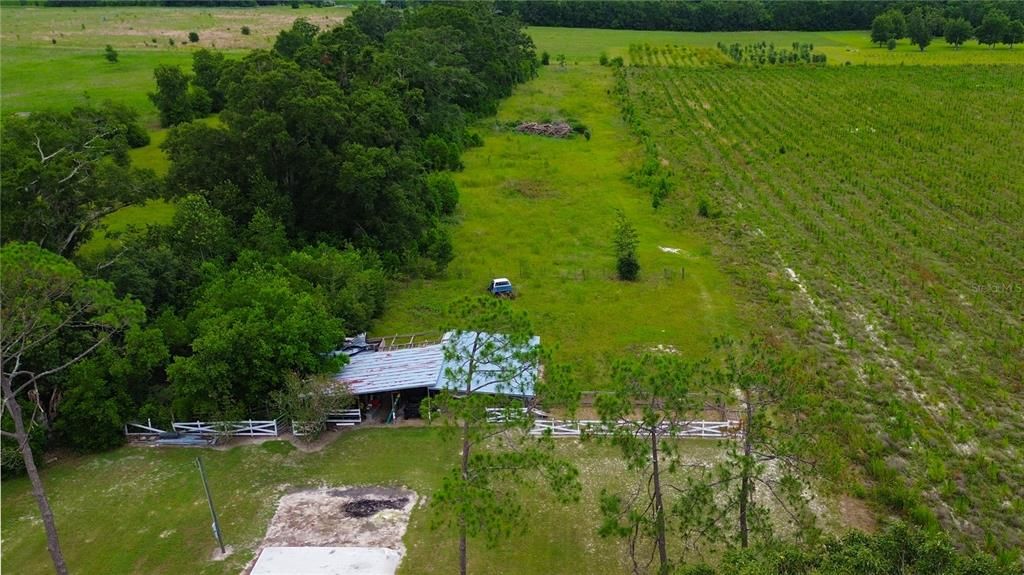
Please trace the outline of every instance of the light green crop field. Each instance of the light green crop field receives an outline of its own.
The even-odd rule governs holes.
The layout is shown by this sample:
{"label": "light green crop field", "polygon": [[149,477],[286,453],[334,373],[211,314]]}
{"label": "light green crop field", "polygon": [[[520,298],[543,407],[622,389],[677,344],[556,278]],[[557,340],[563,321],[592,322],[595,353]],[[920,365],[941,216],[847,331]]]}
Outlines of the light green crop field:
{"label": "light green crop field", "polygon": [[[379,485],[405,486],[428,498],[457,459],[458,445],[442,440],[434,428],[352,429],[318,452],[304,453],[285,442],[277,441],[227,450],[129,447],[98,455],[71,459],[45,469],[44,477],[68,564],[74,573],[112,575],[238,574],[253,557],[282,495],[303,488]],[[580,502],[563,506],[540,489],[526,489],[523,501],[531,528],[491,549],[471,538],[469,552],[471,572],[501,575],[598,574],[616,575],[628,571],[620,541],[601,538],[596,532],[599,526],[598,497],[602,488],[619,488],[630,480],[621,460],[608,448],[566,440],[557,447],[580,466],[584,479]],[[26,478],[3,482],[2,571],[27,575],[53,573],[37,509]],[[399,572],[403,575],[449,574],[457,570],[457,539],[450,531],[431,529],[433,518],[430,507],[416,506],[404,539],[407,551]],[[226,543],[234,553],[220,562],[209,559],[217,546],[211,534],[209,512],[194,458],[203,457]],[[702,440],[686,440],[683,448],[685,461],[707,460],[720,450]],[[836,511],[830,507],[824,511],[825,525],[835,525]]]}
{"label": "light green crop field", "polygon": [[[951,530],[979,541],[989,537],[1005,550],[1024,546],[1024,500],[1014,494],[1024,482],[1024,386],[1024,283],[1023,141],[1019,128],[1024,122],[1024,66],[856,67],[846,68],[626,68],[629,102],[674,170],[679,191],[675,201],[681,226],[718,241],[747,296],[759,294],[760,309],[779,309],[779,322],[827,363],[839,397],[849,406],[849,426],[865,436],[848,442],[852,453],[862,458],[881,498],[898,508],[909,504],[889,490],[905,479]],[[721,220],[697,218],[696,199],[703,196],[723,212]]]}
{"label": "light green crop field", "polygon": [[[687,230],[670,226],[664,216],[652,210],[648,194],[637,189],[627,178],[639,152],[608,93],[613,81],[609,69],[593,65],[544,68],[537,79],[525,85],[501,105],[497,121],[538,121],[574,117],[589,127],[594,137],[559,139],[514,133],[496,128],[494,118],[481,121],[476,129],[484,135],[484,145],[464,155],[465,170],[455,175],[461,193],[457,225],[453,227],[455,256],[443,279],[414,281],[392,295],[385,316],[374,327],[375,334],[410,332],[439,328],[445,305],[465,294],[481,294],[492,277],[509,277],[520,292],[514,305],[528,312],[542,340],[559,346],[561,357],[584,366],[588,386],[599,386],[603,358],[664,346],[697,356],[708,349],[714,336],[738,333],[742,328],[727,278],[715,265],[709,246]],[[616,210],[621,208],[639,232],[641,280],[634,283],[615,280],[615,261],[611,242]]]}
{"label": "light green crop field", "polygon": [[[190,8],[104,7],[56,8],[5,6],[0,11],[0,99],[4,113],[48,109],[66,110],[78,105],[110,99],[125,103],[138,110],[146,124],[156,127],[156,110],[145,95],[154,89],[152,70],[160,64],[179,65],[187,69],[191,66],[191,52],[198,48],[219,49],[233,56],[253,48],[270,48],[279,30],[289,27],[296,18],[303,17],[324,28],[340,23],[351,11],[347,8],[315,8],[305,5],[296,11],[286,6],[252,8]],[[119,51],[118,63],[106,62],[103,50],[109,44]],[[188,43],[188,34],[193,31],[199,33],[200,41],[195,44]],[[243,24],[250,27],[250,35],[241,34]]]}

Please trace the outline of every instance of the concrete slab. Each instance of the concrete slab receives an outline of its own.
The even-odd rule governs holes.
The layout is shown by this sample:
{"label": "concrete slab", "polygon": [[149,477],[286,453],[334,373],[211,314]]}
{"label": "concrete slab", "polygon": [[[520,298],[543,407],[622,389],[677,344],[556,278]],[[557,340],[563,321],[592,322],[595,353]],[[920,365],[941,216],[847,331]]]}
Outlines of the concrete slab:
{"label": "concrete slab", "polygon": [[262,551],[250,575],[395,575],[402,555],[395,550],[383,548],[351,547],[266,547]]}

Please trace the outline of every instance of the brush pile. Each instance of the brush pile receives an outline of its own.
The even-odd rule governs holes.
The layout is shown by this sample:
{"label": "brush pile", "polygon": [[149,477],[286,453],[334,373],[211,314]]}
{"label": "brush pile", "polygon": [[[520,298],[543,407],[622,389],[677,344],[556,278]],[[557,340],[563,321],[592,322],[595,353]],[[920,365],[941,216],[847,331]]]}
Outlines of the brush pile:
{"label": "brush pile", "polygon": [[521,133],[560,138],[565,138],[569,136],[573,133],[573,129],[571,125],[565,122],[544,123],[532,122],[526,122],[516,125],[515,130]]}

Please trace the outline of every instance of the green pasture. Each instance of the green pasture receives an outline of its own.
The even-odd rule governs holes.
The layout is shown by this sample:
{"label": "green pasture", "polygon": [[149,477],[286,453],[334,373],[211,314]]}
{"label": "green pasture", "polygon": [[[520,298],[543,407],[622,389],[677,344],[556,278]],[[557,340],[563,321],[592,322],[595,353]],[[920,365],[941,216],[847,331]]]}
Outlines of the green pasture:
{"label": "green pasture", "polygon": [[[254,8],[184,8],[102,7],[61,8],[5,6],[0,9],[0,96],[4,113],[48,109],[67,110],[77,105],[112,100],[125,103],[139,111],[145,124],[155,128],[158,114],[146,95],[155,88],[152,77],[153,68],[162,64],[191,67],[191,52],[198,48],[219,49],[235,57],[252,48],[269,48],[278,31],[289,26],[294,19],[304,17],[325,28],[343,20],[350,10],[346,8],[314,8],[307,6],[295,11],[286,6]],[[119,51],[119,62],[111,63],[104,58],[104,48],[108,43]],[[200,42],[188,44],[188,32],[199,33]],[[241,34],[243,24],[250,26],[250,35]]]}
{"label": "green pasture", "polygon": [[[87,457],[72,457],[45,468],[44,477],[69,567],[75,573],[174,575],[183,574],[237,574],[247,564],[265,533],[279,497],[293,490],[325,486],[376,485],[405,486],[428,498],[457,460],[458,445],[442,439],[434,428],[413,427],[396,429],[373,428],[349,431],[319,452],[305,453],[282,441],[233,448],[229,450],[131,447]],[[562,506],[542,490],[525,489],[523,501],[532,527],[525,534],[511,537],[491,550],[471,539],[469,556],[471,572],[516,575],[543,574],[619,574],[628,570],[620,541],[599,538],[598,496],[602,488],[620,487],[631,480],[614,452],[602,447],[565,439],[557,448],[581,467],[583,486],[580,502]],[[2,571],[27,575],[53,573],[38,512],[27,479],[21,478],[3,483]],[[405,539],[407,550],[400,572],[404,575],[451,574],[457,567],[457,540],[452,532],[431,529],[432,513],[428,507],[415,507]],[[211,561],[216,545],[211,533],[209,512],[194,459],[202,455],[226,542],[234,553],[223,561]],[[705,460],[718,452],[712,444],[688,439],[683,450],[687,461]]]}
{"label": "green pasture", "polygon": [[[514,304],[529,313],[542,340],[557,345],[563,358],[582,364],[586,376],[599,376],[604,358],[663,346],[696,356],[707,350],[714,335],[737,334],[743,327],[728,280],[715,264],[710,248],[689,230],[670,226],[666,218],[651,208],[650,197],[629,182],[630,169],[638,163],[639,150],[619,116],[615,103],[606,93],[613,83],[610,71],[593,64],[543,68],[539,78],[520,87],[502,106],[496,118],[483,119],[476,127],[485,144],[464,154],[465,170],[454,175],[461,191],[457,225],[453,227],[455,257],[443,279],[414,281],[392,294],[384,317],[373,327],[376,334],[412,332],[439,328],[445,306],[459,296],[481,294],[492,277],[509,277],[520,292]],[[611,242],[616,210],[622,210],[639,230],[640,281],[634,283],[615,280],[615,261]],[[593,138],[555,139],[515,133],[498,126],[495,122],[556,120],[574,117],[590,128]],[[587,380],[586,386],[601,386],[599,377]]]}

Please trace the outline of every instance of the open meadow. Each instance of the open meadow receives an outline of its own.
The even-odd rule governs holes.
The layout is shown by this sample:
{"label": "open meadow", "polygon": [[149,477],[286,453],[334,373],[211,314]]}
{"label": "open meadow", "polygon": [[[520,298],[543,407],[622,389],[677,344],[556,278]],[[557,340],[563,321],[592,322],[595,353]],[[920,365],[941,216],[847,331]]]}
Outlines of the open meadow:
{"label": "open meadow", "polygon": [[[101,102],[108,99],[124,103],[139,111],[145,124],[156,128],[156,109],[145,95],[154,90],[153,69],[162,64],[190,67],[192,51],[203,48],[221,50],[232,56],[250,49],[271,47],[278,32],[301,17],[324,29],[341,22],[352,10],[343,7],[317,8],[307,5],[297,10],[284,6],[252,8],[134,7],[130,6],[51,8],[5,5],[0,8],[0,38],[3,48],[0,58],[0,91],[4,113],[45,109],[67,110],[77,105]],[[117,63],[107,62],[103,50],[109,44],[120,53]],[[189,43],[189,32],[198,33],[200,42]],[[248,35],[242,32],[243,25],[249,29]]]}

